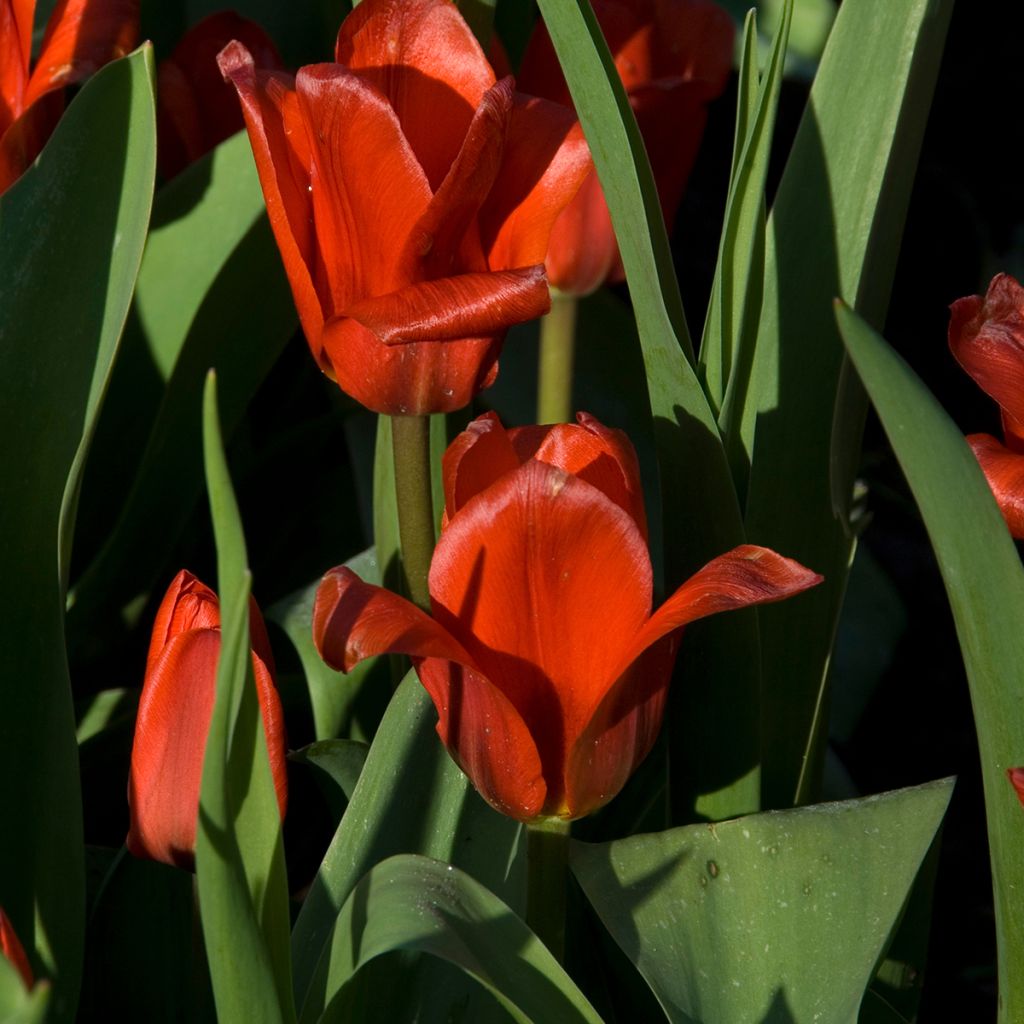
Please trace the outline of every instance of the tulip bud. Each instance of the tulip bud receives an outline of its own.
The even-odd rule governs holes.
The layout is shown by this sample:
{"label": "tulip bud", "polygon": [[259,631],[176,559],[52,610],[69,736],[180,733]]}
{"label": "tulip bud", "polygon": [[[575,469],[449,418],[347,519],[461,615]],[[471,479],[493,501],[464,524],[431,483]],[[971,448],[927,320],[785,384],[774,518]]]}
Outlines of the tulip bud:
{"label": "tulip bud", "polygon": [[34,977],[25,952],[11,923],[5,912],[0,907],[0,952],[17,969],[23,980],[26,988],[31,989],[34,984]]}

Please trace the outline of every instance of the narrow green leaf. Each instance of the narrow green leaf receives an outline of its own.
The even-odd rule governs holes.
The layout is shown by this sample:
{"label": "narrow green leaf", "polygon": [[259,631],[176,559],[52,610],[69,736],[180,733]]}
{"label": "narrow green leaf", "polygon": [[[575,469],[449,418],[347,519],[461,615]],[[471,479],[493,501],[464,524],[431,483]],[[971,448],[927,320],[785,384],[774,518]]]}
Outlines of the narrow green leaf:
{"label": "narrow green leaf", "polygon": [[243,134],[226,142],[159,192],[154,213],[154,227],[140,274],[134,344],[152,351],[151,363],[169,376],[155,415],[137,404],[153,402],[147,391],[135,397],[136,378],[121,379],[121,419],[106,431],[150,431],[134,477],[113,490],[117,498],[108,511],[117,521],[102,549],[75,584],[69,626],[74,639],[89,635],[96,617],[109,613],[109,594],[116,593],[125,604],[152,587],[204,490],[200,428],[203,381],[209,366],[218,366],[222,379],[221,408],[223,427],[229,434],[240,421],[251,398],[296,328],[294,306],[266,215],[248,141]]}
{"label": "narrow green leaf", "polygon": [[41,1024],[45,1020],[51,994],[50,985],[45,982],[38,984],[30,991],[26,990],[22,978],[12,963],[0,954],[0,1024]]}
{"label": "narrow green leaf", "polygon": [[319,782],[335,821],[339,822],[354,791],[366,759],[369,748],[367,744],[352,739],[329,739],[312,743],[289,754],[289,760],[310,766]]}
{"label": "narrow green leaf", "polygon": [[361,879],[338,913],[328,958],[319,969],[328,975],[324,984],[329,1002],[322,1016],[303,1014],[303,1024],[347,1021],[344,986],[363,965],[386,952],[403,949],[427,953],[452,962],[488,989],[520,1024],[569,1024],[574,1021],[600,1024],[600,1017],[546,948],[513,911],[477,881],[450,864],[420,856],[397,855],[375,866]]}
{"label": "narrow green leaf", "polygon": [[[318,740],[327,740],[344,735],[351,735],[353,720],[357,715],[357,703],[364,691],[364,684],[369,687],[387,685],[375,668],[379,659],[368,659],[357,666],[347,675],[332,669],[323,662],[312,640],[312,613],[316,590],[320,584],[318,580],[301,590],[288,596],[266,610],[266,618],[280,625],[293,644],[300,659],[308,687],[314,722],[315,735]],[[344,563],[367,582],[381,584],[374,548],[370,548]]]}
{"label": "narrow green leaf", "polygon": [[951,779],[863,799],[755,815],[711,826],[698,825],[591,846],[574,842],[570,859],[573,871],[608,930],[648,982],[672,1024],[852,1024],[869,981],[946,808],[952,789]]}
{"label": "narrow green leaf", "polygon": [[1024,725],[1019,678],[1024,659],[1024,575],[1017,552],[973,454],[951,420],[904,361],[872,329],[845,305],[837,306],[837,319],[848,351],[870,395],[920,509],[946,586],[967,671],[980,750],[994,888],[1000,988],[1000,1021],[1009,1024],[1024,1017],[1024,907],[1019,894],[1024,891],[1024,846],[1021,842],[1022,809],[1004,774],[1007,768],[1024,763]]}
{"label": "narrow green leaf", "polygon": [[[852,548],[848,522],[835,519],[830,488],[833,425],[843,353],[830,308],[834,295],[842,295],[876,323],[884,316],[911,184],[951,8],[950,0],[914,0],[881,6],[871,0],[845,0],[836,19],[769,219],[763,308],[748,391],[735,397],[743,408],[734,472],[750,464],[746,511],[747,538],[797,559],[825,576],[825,583],[797,605],[782,604],[760,610],[765,703],[766,795],[770,806],[807,799],[817,787],[824,680]],[[861,405],[844,405],[843,421],[853,421],[853,429],[838,425],[854,453],[860,441]]]}
{"label": "narrow green leaf", "polygon": [[64,598],[79,483],[138,271],[151,204],[155,163],[155,132],[152,52],[147,47],[98,71],[73,100],[37,163],[0,198],[0,366],[3,499],[0,503],[0,576],[11,582],[2,605],[4,640],[0,647],[0,678],[6,681],[0,701],[0,806],[3,810],[0,849],[0,898],[39,974],[54,977],[52,1020],[72,1019],[79,986],[83,948],[84,881],[81,806],[73,709],[64,646]]}
{"label": "narrow green leaf", "polygon": [[327,956],[338,911],[360,879],[376,863],[396,853],[417,853],[458,864],[514,906],[521,897],[521,877],[511,868],[521,831],[518,824],[492,810],[479,798],[443,748],[435,732],[436,714],[431,701],[413,673],[409,673],[395,694],[377,732],[346,813],[307,896],[293,930],[292,942],[297,1000],[304,1019],[315,1018],[326,1007],[325,975],[315,973],[321,956]]}
{"label": "narrow green leaf", "polygon": [[278,805],[272,781],[263,726],[252,675],[249,611],[250,579],[241,524],[222,445],[216,398],[216,378],[211,370],[204,395],[204,452],[211,512],[217,548],[219,597],[221,610],[221,648],[217,676],[217,694],[206,743],[196,844],[196,866],[202,923],[218,1015],[223,1020],[294,1022],[289,951],[289,908]]}
{"label": "narrow green leaf", "polygon": [[76,729],[76,738],[79,746],[98,736],[113,725],[134,722],[135,713],[139,695],[139,691],[120,688],[102,691],[92,696],[85,702],[83,710],[78,716],[78,723]]}

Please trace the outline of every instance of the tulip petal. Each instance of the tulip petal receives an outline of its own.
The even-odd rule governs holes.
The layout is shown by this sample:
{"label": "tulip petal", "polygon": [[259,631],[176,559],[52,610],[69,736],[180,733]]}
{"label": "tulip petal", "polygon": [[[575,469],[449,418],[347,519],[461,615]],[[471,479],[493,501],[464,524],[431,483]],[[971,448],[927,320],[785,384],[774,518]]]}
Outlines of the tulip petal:
{"label": "tulip petal", "polygon": [[485,92],[495,83],[494,74],[470,29],[451,0],[406,0],[401,4],[383,0],[363,0],[343,22],[336,42],[336,60],[374,84],[387,98],[398,117],[403,132],[427,176],[432,190],[437,190],[459,152],[473,116]]}
{"label": "tulip petal", "polygon": [[543,763],[548,792],[546,807],[561,806],[564,753],[584,728],[632,641],[650,612],[652,580],[649,553],[633,519],[594,486],[533,459],[469,501],[450,521],[435,550],[429,580],[435,619],[470,653],[478,667],[508,698],[530,726]]}
{"label": "tulip petal", "polygon": [[501,164],[505,138],[514,96],[512,80],[508,78],[498,83],[485,93],[475,113],[460,151],[424,214],[411,233],[403,264],[420,266],[423,279],[449,276],[455,268],[486,271],[487,265],[481,245],[477,223],[477,214],[490,193]]}
{"label": "tulip petal", "polygon": [[180,633],[198,629],[215,629],[220,627],[219,603],[215,592],[186,570],[181,570],[172,581],[158,609],[151,635],[146,672],[149,673],[172,637]]}
{"label": "tulip petal", "polygon": [[311,347],[322,368],[329,368],[321,356],[320,336],[325,317],[315,282],[324,275],[313,228],[313,208],[310,196],[310,155],[306,128],[300,113],[293,79],[284,73],[257,71],[252,56],[242,43],[232,42],[219,54],[218,63],[222,74],[237,90],[267,207],[269,220],[283,261],[303,329]]}
{"label": "tulip petal", "polygon": [[533,458],[561,469],[597,488],[632,516],[645,541],[648,537],[639,465],[633,445],[623,431],[606,427],[590,414],[581,411],[577,416],[577,424],[559,424],[548,427],[531,426],[509,430],[511,442],[521,462]]}
{"label": "tulip petal", "polygon": [[[344,310],[344,317],[356,320],[388,345],[425,341],[443,341],[501,333],[509,326],[534,319],[546,312],[550,304],[547,286],[542,267],[533,266],[500,272],[473,273],[418,283],[394,292],[357,301]],[[330,351],[331,341],[325,336],[325,346]]]}
{"label": "tulip petal", "polygon": [[412,226],[424,215],[432,194],[418,161],[405,139],[394,112],[383,95],[361,77],[336,64],[320,64],[300,68],[296,78],[296,90],[310,145],[310,181],[316,231],[330,293],[330,310],[337,313],[346,309],[357,297],[387,294],[410,283],[401,261]]}
{"label": "tulip petal", "polygon": [[490,268],[497,269],[542,263],[546,255],[550,233],[557,218],[574,196],[593,166],[589,150],[578,121],[569,109],[542,99],[517,94],[506,138],[505,157],[492,193],[480,214],[481,233]]}
{"label": "tulip petal", "polygon": [[436,729],[442,741],[485,798],[501,812],[525,821],[538,816],[546,793],[538,751],[521,716],[504,695],[479,670],[470,655],[442,626],[403,598],[365,582],[343,565],[327,572],[317,591],[313,615],[313,637],[319,653],[330,666],[346,671],[365,658],[384,653],[404,653],[413,657],[421,682],[430,695],[440,718]]}
{"label": "tulip petal", "polygon": [[966,438],[985,475],[990,488],[1013,537],[1024,540],[1024,454],[1008,449],[992,436],[983,434],[974,434]]}
{"label": "tulip petal", "polygon": [[35,0],[0,0],[0,136],[15,121],[24,109],[24,95],[29,77],[32,32]]}
{"label": "tulip petal", "polygon": [[442,529],[446,526],[449,519],[470,499],[491,485],[502,475],[518,468],[522,462],[512,445],[509,435],[494,412],[488,412],[476,418],[458,435],[445,452],[442,463],[442,476],[445,495],[445,510]]}
{"label": "tulip petal", "polygon": [[56,90],[45,95],[26,109],[0,137],[0,195],[18,179],[40,154],[62,115],[64,108],[64,93]]}
{"label": "tulip petal", "polygon": [[1013,787],[1023,807],[1024,805],[1024,767],[1015,767],[1007,769],[1007,776]]}
{"label": "tulip petal", "polygon": [[2,908],[0,908],[0,952],[18,971],[27,989],[31,989],[34,984],[34,977],[27,956],[10,920]]}
{"label": "tulip petal", "polygon": [[977,296],[962,298],[952,304],[948,338],[954,356],[966,371],[986,393],[996,401],[1012,421],[1024,422],[1024,289],[1008,274],[998,274],[993,279],[984,298]]}
{"label": "tulip petal", "polygon": [[29,106],[47,92],[83,81],[106,63],[125,55],[135,47],[139,34],[139,0],[104,0],[103,4],[90,0],[59,0],[48,21],[41,48],[25,94],[25,106]]}
{"label": "tulip petal", "polygon": [[131,818],[127,844],[130,853],[192,870],[203,757],[215,697],[216,667],[220,649],[220,630],[201,629],[175,635],[165,646],[147,674],[139,706],[132,753],[129,792]]}

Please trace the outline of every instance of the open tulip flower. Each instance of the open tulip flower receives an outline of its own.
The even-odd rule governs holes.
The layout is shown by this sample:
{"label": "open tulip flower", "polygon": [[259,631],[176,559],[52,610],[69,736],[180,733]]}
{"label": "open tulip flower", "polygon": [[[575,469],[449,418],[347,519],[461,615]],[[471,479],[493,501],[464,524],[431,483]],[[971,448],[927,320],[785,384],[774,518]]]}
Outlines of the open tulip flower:
{"label": "open tulip flower", "polygon": [[0,193],[4,192],[28,167],[39,154],[64,110],[63,87],[80,83],[105,63],[128,53],[137,43],[139,27],[139,0],[59,0],[52,11],[34,68],[30,66],[35,0],[0,0]]}
{"label": "open tulip flower", "polygon": [[516,94],[510,77],[498,82],[475,38],[450,0],[364,0],[341,25],[335,63],[306,66],[294,77],[257,68],[247,49],[235,41],[219,57],[222,71],[238,90],[270,218],[306,336],[319,365],[349,394],[374,411],[394,415],[442,412],[461,408],[494,379],[501,342],[508,327],[543,315],[550,302],[543,266],[551,224],[577,190],[590,165],[589,153],[573,114],[562,106]]}
{"label": "open tulip flower", "polygon": [[1001,407],[1004,444],[989,434],[973,434],[966,438],[983,470],[1012,535],[1024,540],[1024,289],[1011,275],[999,274],[992,281],[985,296],[968,296],[952,304],[949,331],[949,344],[954,356],[973,379]]}
{"label": "open tulip flower", "polygon": [[[593,6],[643,136],[666,222],[674,218],[699,148],[707,116],[707,104],[722,93],[732,68],[734,29],[731,17],[711,0],[593,0]],[[596,174],[593,170],[553,228],[545,266],[551,285],[570,295],[586,295],[606,281],[622,281],[624,273],[608,209]],[[521,87],[528,92],[571,106],[568,88],[544,24],[539,21],[524,57],[519,76]]]}
{"label": "open tulip flower", "polygon": [[782,599],[818,583],[821,577],[767,549],[744,545],[712,561],[689,580],[652,616],[652,577],[636,456],[626,436],[581,413],[577,424],[505,430],[493,414],[478,418],[450,447],[444,459],[445,523],[429,572],[432,617],[396,595],[365,583],[345,566],[328,571],[318,590],[313,617],[314,640],[327,663],[347,671],[365,657],[390,652],[409,654],[436,707],[440,739],[486,800],[498,810],[525,823],[552,816],[570,820],[590,813],[614,797],[650,749],[659,730],[680,629],[688,623],[719,611]]}
{"label": "open tulip flower", "polygon": [[27,989],[31,989],[34,984],[34,977],[27,956],[10,920],[2,908],[0,908],[0,952],[18,971]]}
{"label": "open tulip flower", "polygon": [[[126,842],[130,853],[192,870],[194,863],[194,850],[204,752],[215,699],[217,666],[221,643],[220,616],[216,594],[184,569],[174,578],[160,606],[153,629],[134,736],[129,783],[130,828]],[[255,602],[250,599],[249,613],[254,675],[277,799],[283,818],[287,796],[286,749],[282,709],[274,682],[274,665],[264,622]]]}

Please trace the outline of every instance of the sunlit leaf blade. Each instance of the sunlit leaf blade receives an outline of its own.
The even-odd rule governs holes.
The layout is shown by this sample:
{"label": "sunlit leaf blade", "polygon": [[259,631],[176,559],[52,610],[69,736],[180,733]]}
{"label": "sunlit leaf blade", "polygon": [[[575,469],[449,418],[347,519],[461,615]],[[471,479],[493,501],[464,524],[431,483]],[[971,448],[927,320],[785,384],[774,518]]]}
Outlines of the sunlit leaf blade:
{"label": "sunlit leaf blade", "polygon": [[[813,727],[852,549],[847,524],[834,516],[829,483],[834,453],[831,444],[842,350],[831,312],[832,297],[842,295],[876,323],[884,316],[910,189],[951,7],[949,0],[917,0],[881,5],[868,0],[846,0],[840,8],[769,219],[763,309],[748,392],[736,396],[742,404],[741,452],[751,464],[746,509],[747,539],[773,548],[823,574],[826,582],[797,606],[784,603],[760,610],[765,706],[766,794],[770,806],[786,805],[815,791],[820,732]],[[852,419],[856,428],[838,426],[856,451],[863,405],[844,404],[844,419]]]}
{"label": "sunlit leaf blade", "polygon": [[711,826],[698,825],[591,846],[574,842],[570,859],[573,871],[609,931],[649,983],[673,1024],[852,1024],[878,960],[943,815],[952,790],[952,779],[863,799],[755,815]]}
{"label": "sunlit leaf blade", "polygon": [[494,812],[478,797],[443,748],[435,732],[436,710],[414,674],[409,673],[395,694],[377,732],[346,813],[307,896],[293,930],[292,943],[297,998],[304,1020],[325,1008],[324,974],[316,975],[318,962],[329,946],[338,911],[361,877],[376,863],[397,853],[417,853],[459,865],[515,907],[521,897],[520,877],[511,864],[521,830],[517,823]]}
{"label": "sunlit leaf blade", "polygon": [[467,873],[440,861],[420,856],[398,855],[375,866],[361,879],[337,915],[329,960],[322,963],[329,1003],[324,1016],[302,1015],[303,1024],[347,1020],[338,1010],[345,1008],[344,986],[364,964],[386,952],[402,949],[424,952],[456,964],[491,991],[520,1024],[571,1024],[576,1021],[600,1024],[600,1017],[547,949],[511,909]]}
{"label": "sunlit leaf blade", "polygon": [[128,492],[121,489],[109,515],[118,517],[105,545],[75,585],[69,628],[75,637],[87,635],[97,614],[109,613],[109,594],[116,593],[124,603],[151,588],[204,489],[200,426],[203,379],[210,366],[217,366],[221,375],[221,411],[224,430],[229,435],[297,325],[294,306],[264,210],[263,198],[245,133],[224,143],[161,190],[155,203],[153,231],[140,274],[133,344],[152,350],[150,373],[169,374],[157,412],[131,407],[132,377],[122,381],[121,414],[127,418],[119,428],[149,430],[147,442]]}
{"label": "sunlit leaf blade", "polygon": [[909,367],[871,328],[845,306],[838,306],[837,317],[847,349],[869,393],[921,511],[946,586],[967,671],[980,751],[994,889],[1000,987],[1000,1021],[1011,1022],[1024,1017],[1024,901],[1024,850],[1021,807],[1005,776],[1005,769],[1024,763],[1024,715],[1021,708],[1020,679],[1024,656],[1024,576],[1017,552],[975,459],[953,423]]}
{"label": "sunlit leaf blade", "polygon": [[289,912],[279,814],[252,672],[248,609],[250,581],[241,524],[222,445],[216,398],[216,377],[209,373],[204,398],[204,455],[218,561],[218,586],[222,625],[216,699],[207,739],[196,842],[196,867],[203,931],[219,1019],[289,1023],[294,1020],[288,938]]}
{"label": "sunlit leaf blade", "polygon": [[137,274],[149,216],[155,164],[155,133],[151,50],[146,48],[97,72],[71,104],[38,162],[0,198],[0,364],[3,497],[0,508],[0,574],[7,582],[0,620],[6,630],[0,649],[0,809],[0,900],[40,972],[56,977],[51,1017],[63,1021],[73,1016],[81,969],[84,898],[81,808],[74,720],[64,646],[64,596],[79,481]]}
{"label": "sunlit leaf blade", "polygon": [[5,1024],[41,1024],[45,1020],[51,993],[49,983],[39,984],[31,991],[26,990],[22,978],[13,964],[4,957],[0,955],[0,1023]]}
{"label": "sunlit leaf blade", "polygon": [[[312,636],[312,610],[319,579],[302,590],[288,596],[266,610],[265,617],[281,626],[293,644],[301,662],[308,688],[316,738],[322,741],[349,734],[364,683],[370,686],[387,684],[375,669],[379,659],[366,659],[346,675],[327,666],[315,648]],[[344,563],[365,581],[379,585],[381,581],[374,548],[369,548]]]}
{"label": "sunlit leaf blade", "polygon": [[[636,122],[588,0],[541,0],[540,6],[580,116],[609,205],[628,280],[644,358],[659,470],[664,528],[665,587],[673,589],[705,562],[744,541],[740,512],[714,416],[691,365],[692,352],[656,189]],[[674,763],[673,798],[680,814],[692,819],[694,799],[702,797],[699,813],[718,818],[757,808],[760,786],[757,774],[761,747],[757,710],[760,687],[756,613],[734,616],[727,624],[711,621],[692,631],[682,658],[693,666],[688,684],[692,691],[712,695],[711,700],[672,709],[668,717],[674,729],[673,745],[686,753]],[[748,710],[726,742],[706,745],[699,759],[688,757],[713,730],[714,724],[739,707]],[[661,538],[654,534],[651,548],[662,551]]]}

